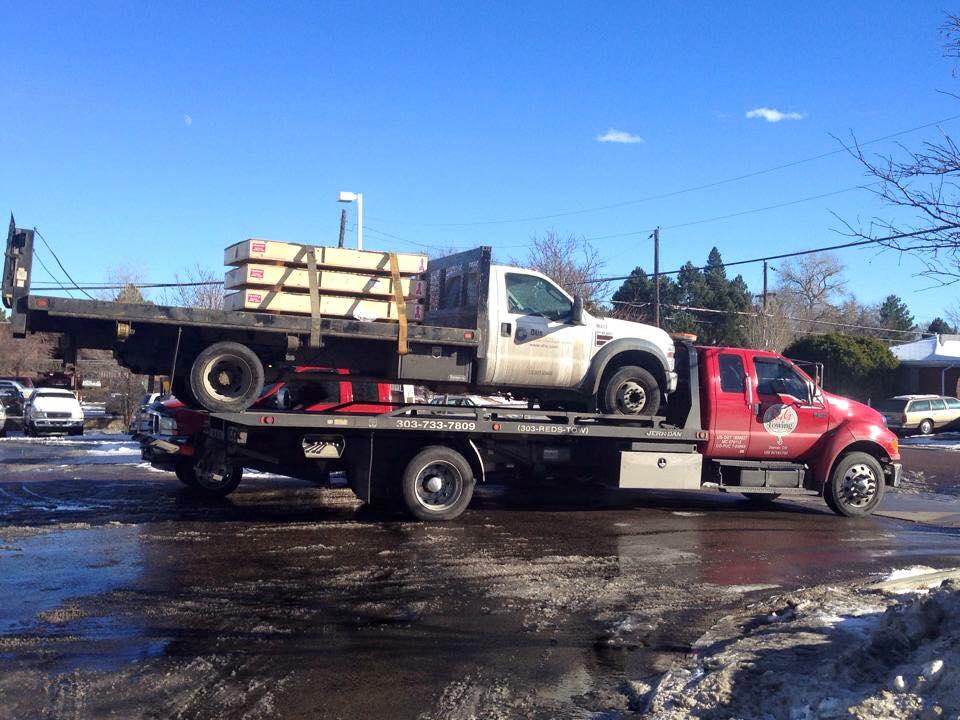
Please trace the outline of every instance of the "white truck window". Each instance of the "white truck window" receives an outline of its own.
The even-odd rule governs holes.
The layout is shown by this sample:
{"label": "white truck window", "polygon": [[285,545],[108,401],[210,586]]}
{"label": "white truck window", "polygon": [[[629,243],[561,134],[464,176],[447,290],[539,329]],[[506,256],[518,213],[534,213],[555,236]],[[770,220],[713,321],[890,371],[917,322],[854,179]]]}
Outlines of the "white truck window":
{"label": "white truck window", "polygon": [[551,283],[544,279],[536,276],[512,273],[507,273],[505,279],[509,312],[517,314],[540,315],[555,321],[566,319],[572,314],[572,302]]}

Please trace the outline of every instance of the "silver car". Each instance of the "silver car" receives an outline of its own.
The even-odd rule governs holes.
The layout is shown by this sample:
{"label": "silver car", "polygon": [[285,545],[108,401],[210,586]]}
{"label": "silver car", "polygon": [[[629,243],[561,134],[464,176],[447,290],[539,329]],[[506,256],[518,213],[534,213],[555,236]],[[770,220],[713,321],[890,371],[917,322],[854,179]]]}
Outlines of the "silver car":
{"label": "silver car", "polygon": [[941,430],[960,425],[960,399],[936,395],[904,395],[884,400],[876,405],[875,409],[882,413],[889,429],[899,433],[914,431],[924,435],[930,434],[937,430]]}

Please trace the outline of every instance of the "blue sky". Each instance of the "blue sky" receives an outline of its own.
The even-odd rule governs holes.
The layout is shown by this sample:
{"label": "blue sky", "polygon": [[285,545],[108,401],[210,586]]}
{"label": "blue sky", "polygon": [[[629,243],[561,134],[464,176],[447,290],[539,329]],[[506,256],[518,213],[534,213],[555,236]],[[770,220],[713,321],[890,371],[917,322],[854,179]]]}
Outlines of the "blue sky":
{"label": "blue sky", "polygon": [[[11,208],[21,226],[38,226],[79,281],[100,281],[109,265],[139,268],[148,280],[163,281],[192,264],[219,269],[223,247],[252,235],[320,244],[335,242],[339,219],[338,190],[364,192],[366,247],[395,250],[492,244],[501,258],[522,257],[529,235],[549,229],[597,239],[611,275],[653,263],[646,230],[661,224],[663,267],[703,261],[714,244],[727,261],[843,242],[836,214],[852,221],[890,215],[868,191],[852,189],[866,181],[857,163],[844,154],[704,190],[643,202],[633,201],[736,176],[838,149],[834,135],[870,140],[960,114],[960,83],[942,52],[943,5],[920,3],[475,3],[321,3],[287,4],[5,3],[0,14],[8,43],[0,61],[0,208]],[[930,290],[916,260],[869,249],[842,251],[851,290],[865,303],[899,291],[922,322],[957,304],[960,289]],[[960,130],[960,119],[899,137],[908,146]],[[688,223],[828,194],[815,200],[713,222]],[[742,270],[752,289],[760,290],[759,266]],[[746,115],[762,107],[795,116],[782,118]],[[870,147],[877,153],[895,149],[888,141]]]}

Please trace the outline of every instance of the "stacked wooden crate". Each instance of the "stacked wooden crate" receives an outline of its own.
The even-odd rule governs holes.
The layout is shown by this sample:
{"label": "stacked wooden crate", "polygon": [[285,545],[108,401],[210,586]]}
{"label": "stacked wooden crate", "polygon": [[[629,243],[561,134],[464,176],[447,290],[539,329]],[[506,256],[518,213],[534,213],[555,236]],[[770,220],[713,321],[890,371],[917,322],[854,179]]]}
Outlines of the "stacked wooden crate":
{"label": "stacked wooden crate", "polygon": [[426,270],[427,257],[419,254],[395,254],[395,267],[390,253],[333,247],[302,245],[271,240],[249,239],[226,248],[224,262],[232,268],[226,273],[225,286],[228,293],[223,301],[227,310],[286,313],[311,315],[313,306],[310,293],[310,254],[315,267],[318,302],[315,314],[372,321],[397,321],[402,310],[408,321],[422,322],[424,283],[417,276]]}

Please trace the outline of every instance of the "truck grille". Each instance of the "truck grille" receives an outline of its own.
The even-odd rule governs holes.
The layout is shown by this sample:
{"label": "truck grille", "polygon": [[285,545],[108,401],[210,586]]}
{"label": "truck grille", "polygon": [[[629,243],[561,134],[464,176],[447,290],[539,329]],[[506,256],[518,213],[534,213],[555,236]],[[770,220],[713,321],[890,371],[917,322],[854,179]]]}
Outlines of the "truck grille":
{"label": "truck grille", "polygon": [[71,417],[71,413],[67,412],[47,412],[46,417],[50,419],[65,419]]}

